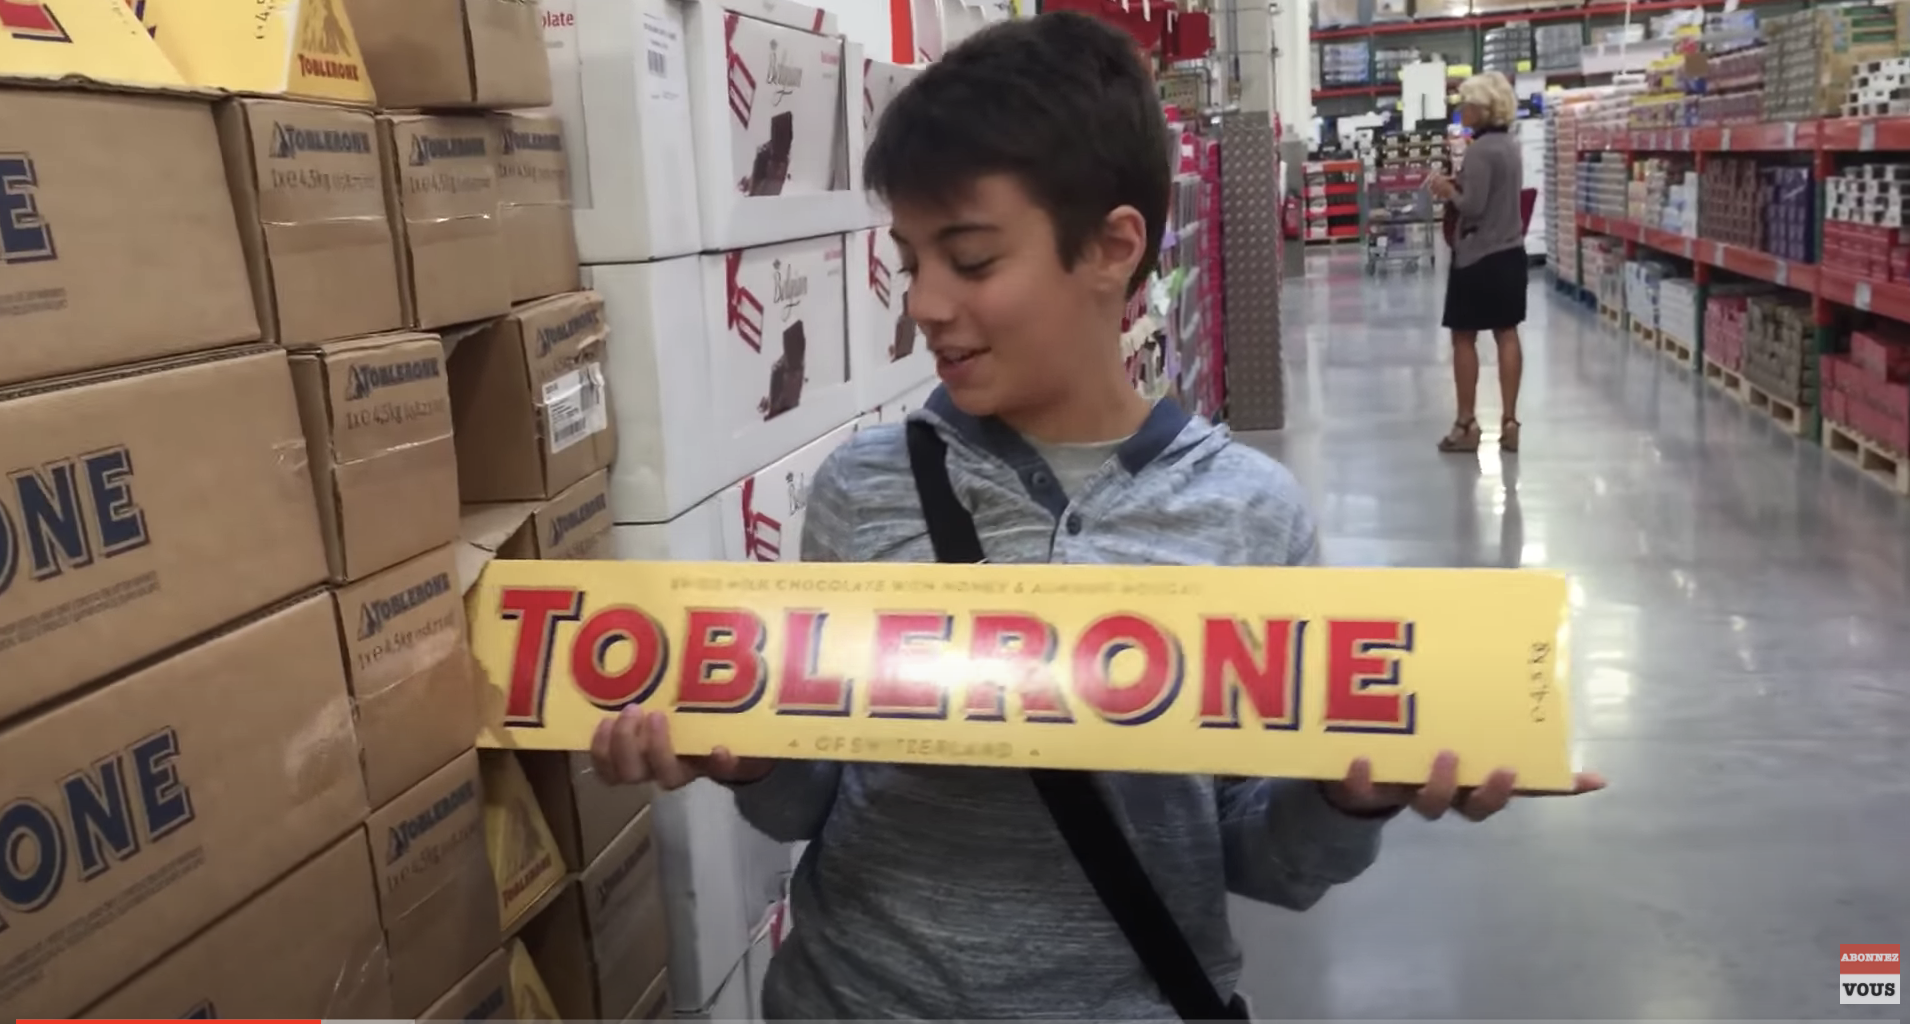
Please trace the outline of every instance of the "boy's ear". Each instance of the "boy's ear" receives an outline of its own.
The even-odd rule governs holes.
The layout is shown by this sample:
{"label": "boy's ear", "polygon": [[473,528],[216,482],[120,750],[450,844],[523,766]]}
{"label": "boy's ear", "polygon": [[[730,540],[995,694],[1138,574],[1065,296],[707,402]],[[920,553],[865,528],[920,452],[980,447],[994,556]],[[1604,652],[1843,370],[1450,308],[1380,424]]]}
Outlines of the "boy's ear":
{"label": "boy's ear", "polygon": [[1147,241],[1147,226],[1144,216],[1134,207],[1124,204],[1110,212],[1105,219],[1098,236],[1089,244],[1088,261],[1094,274],[1096,287],[1114,294],[1125,300],[1135,271],[1144,257]]}

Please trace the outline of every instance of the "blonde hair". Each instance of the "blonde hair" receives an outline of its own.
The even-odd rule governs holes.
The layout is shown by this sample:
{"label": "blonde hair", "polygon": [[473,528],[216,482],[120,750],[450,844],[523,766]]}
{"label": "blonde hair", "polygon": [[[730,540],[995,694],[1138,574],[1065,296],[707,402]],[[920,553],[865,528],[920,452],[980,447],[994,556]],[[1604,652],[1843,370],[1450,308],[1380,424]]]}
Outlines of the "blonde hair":
{"label": "blonde hair", "polygon": [[1475,75],[1465,80],[1459,87],[1458,94],[1460,103],[1477,107],[1488,127],[1509,127],[1516,115],[1516,101],[1511,84],[1502,73],[1494,71]]}

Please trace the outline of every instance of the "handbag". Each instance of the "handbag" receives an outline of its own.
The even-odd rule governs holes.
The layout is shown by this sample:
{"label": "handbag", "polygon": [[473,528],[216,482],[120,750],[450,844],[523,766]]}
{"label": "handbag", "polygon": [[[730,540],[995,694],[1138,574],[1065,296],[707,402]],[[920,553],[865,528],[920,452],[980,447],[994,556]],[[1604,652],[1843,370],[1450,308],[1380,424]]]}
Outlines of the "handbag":
{"label": "handbag", "polygon": [[[1156,890],[1088,772],[1030,768],[1033,784],[1068,846],[1105,907],[1170,1005],[1183,1021],[1250,1020],[1244,1001],[1237,994],[1232,1001],[1223,1001],[1178,924]],[[906,427],[909,460],[937,562],[975,565],[986,560],[972,517],[957,499],[946,469],[947,446],[931,424],[912,420]]]}

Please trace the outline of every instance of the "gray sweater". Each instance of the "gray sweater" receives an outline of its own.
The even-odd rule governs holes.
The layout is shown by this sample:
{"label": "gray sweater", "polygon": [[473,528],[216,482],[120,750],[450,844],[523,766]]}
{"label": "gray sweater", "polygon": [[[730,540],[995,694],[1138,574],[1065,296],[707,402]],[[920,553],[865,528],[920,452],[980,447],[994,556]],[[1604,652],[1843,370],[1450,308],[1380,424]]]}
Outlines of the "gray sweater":
{"label": "gray sweater", "polygon": [[[1168,1019],[1173,1016],[1072,857],[1025,774],[1020,770],[786,761],[757,783],[734,787],[740,811],[756,828],[781,841],[811,840],[791,883],[793,934],[771,962],[763,992],[763,1015],[772,1020]],[[1228,432],[1164,403],[1074,495],[1066,495],[1038,454],[1007,427],[961,414],[940,391],[918,413],[946,437],[955,491],[973,514],[991,562],[1274,566],[1309,563],[1316,555],[1315,530],[1293,477],[1270,457],[1230,442]],[[1302,781],[1102,772],[1097,778],[1151,875],[1224,997],[1234,991],[1242,962],[1227,922],[1227,892],[1302,910],[1370,866],[1378,851],[1381,821],[1349,818],[1328,805],[1317,784]],[[814,478],[801,545],[805,561],[934,561],[908,467],[903,429],[889,424],[865,430],[830,457]]]}
{"label": "gray sweater", "polygon": [[1459,216],[1453,247],[1455,268],[1468,266],[1482,258],[1504,250],[1523,247],[1525,231],[1521,214],[1520,194],[1523,187],[1522,157],[1519,143],[1510,130],[1479,133],[1468,145],[1456,182],[1460,193],[1453,201]]}

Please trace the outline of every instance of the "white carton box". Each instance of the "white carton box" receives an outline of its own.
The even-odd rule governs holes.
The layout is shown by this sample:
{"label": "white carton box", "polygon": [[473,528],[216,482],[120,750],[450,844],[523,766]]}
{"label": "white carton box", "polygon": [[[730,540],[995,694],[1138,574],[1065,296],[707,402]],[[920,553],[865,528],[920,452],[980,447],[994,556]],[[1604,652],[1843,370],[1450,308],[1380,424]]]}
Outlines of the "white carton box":
{"label": "white carton box", "polygon": [[612,500],[621,524],[666,524],[731,484],[793,452],[855,416],[859,411],[848,359],[843,235],[725,253],[644,263],[584,267],[587,286],[604,298],[606,318],[618,327],[607,370],[620,446],[611,479]]}
{"label": "white carton box", "polygon": [[910,8],[916,62],[925,64],[940,60],[946,51],[943,35],[942,7],[945,2],[959,2],[959,0],[911,0]]}
{"label": "white carton box", "polygon": [[939,379],[932,378],[895,398],[876,407],[875,414],[879,423],[887,424],[904,422],[909,413],[924,406],[930,397],[940,385]]}
{"label": "white carton box", "polygon": [[899,251],[886,226],[863,230],[850,236],[848,256],[849,327],[851,372],[859,391],[858,410],[868,410],[913,389],[934,376],[936,369],[925,338],[906,310],[906,277],[901,270]]}
{"label": "white carton box", "polygon": [[733,250],[785,240],[848,232],[875,223],[876,217],[859,185],[862,154],[866,145],[860,117],[848,116],[860,104],[863,60],[861,47],[837,37],[833,15],[790,0],[685,0],[696,161],[706,186],[698,190],[704,251]]}
{"label": "white carton box", "polygon": [[864,61],[863,118],[865,137],[872,140],[880,118],[903,88],[915,79],[923,69],[918,66],[900,65],[867,57]]}
{"label": "white carton box", "polygon": [[760,922],[781,893],[788,860],[787,848],[761,834],[743,820],[729,791],[706,779],[658,796],[653,807],[670,947],[669,970],[674,1005],[693,1013],[709,1009],[749,950]]}
{"label": "white carton box", "polygon": [[587,264],[662,259],[703,250],[696,157],[692,146],[693,120],[684,4],[678,0],[544,0],[543,22],[552,75],[553,111],[563,118],[573,189],[573,212],[581,261]]}
{"label": "white carton box", "polygon": [[621,524],[611,527],[611,557],[620,560],[655,561],[715,561],[736,560],[727,547],[723,504],[729,495],[727,491],[702,502],[667,522],[639,524]]}
{"label": "white carton box", "polygon": [[799,560],[801,536],[812,479],[829,455],[848,442],[856,433],[860,420],[852,420],[790,455],[729,488],[719,494],[728,558],[741,560],[794,562]]}

